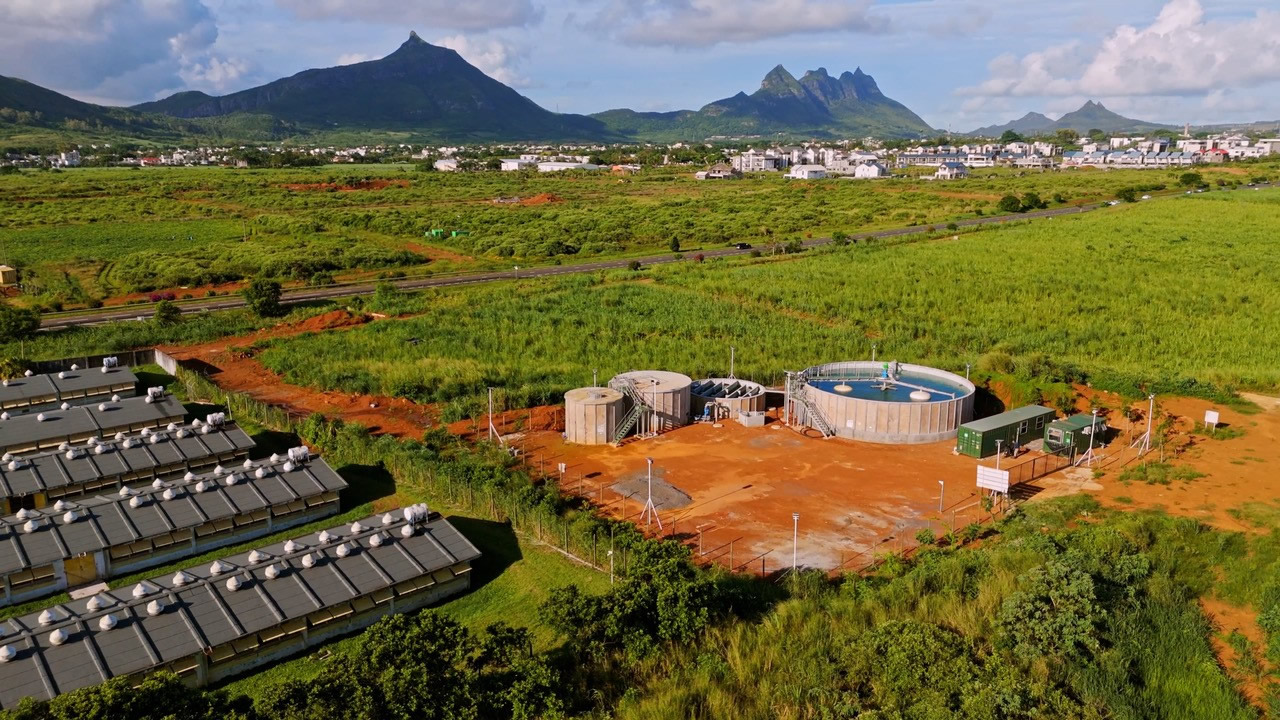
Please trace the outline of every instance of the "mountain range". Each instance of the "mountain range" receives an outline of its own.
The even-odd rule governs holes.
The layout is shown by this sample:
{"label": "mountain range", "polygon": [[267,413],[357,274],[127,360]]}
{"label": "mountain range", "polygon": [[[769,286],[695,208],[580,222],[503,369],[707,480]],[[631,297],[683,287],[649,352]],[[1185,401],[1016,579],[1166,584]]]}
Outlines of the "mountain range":
{"label": "mountain range", "polygon": [[918,137],[934,132],[930,126],[904,105],[885,96],[872,77],[858,68],[834,78],[823,68],[806,72],[799,80],[779,64],[765,76],[758,90],[749,95],[744,92],[707,104],[697,111],[641,112],[625,109],[612,110],[591,115],[621,135],[654,139],[699,139],[716,135],[757,135],[778,134],[820,137],[877,135],[883,137]]}
{"label": "mountain range", "polygon": [[799,137],[865,136],[916,137],[934,132],[917,114],[882,93],[872,77],[859,69],[833,77],[823,68],[807,72],[798,80],[780,65],[767,74],[758,90],[709,103],[698,110],[657,113],[618,109],[589,116],[551,112],[479,70],[453,50],[431,45],[414,33],[387,57],[348,65],[310,70],[222,97],[191,90],[128,108],[102,106],[82,102],[16,78],[0,77],[0,130],[34,128],[65,134],[72,131],[98,136],[120,133],[138,139],[167,140],[182,136],[248,140],[318,140],[337,136],[370,138],[390,134],[417,140],[508,141],[524,140],[617,142],[640,140],[701,140],[711,136],[780,135]]}
{"label": "mountain range", "polygon": [[1020,134],[1050,133],[1062,129],[1071,129],[1082,135],[1093,129],[1111,133],[1144,132],[1163,129],[1176,129],[1175,126],[1143,121],[1125,117],[1107,109],[1100,102],[1088,101],[1077,110],[1067,113],[1055,121],[1038,112],[1029,112],[1022,117],[1004,124],[979,128],[967,134],[975,136],[997,137],[1010,130]]}

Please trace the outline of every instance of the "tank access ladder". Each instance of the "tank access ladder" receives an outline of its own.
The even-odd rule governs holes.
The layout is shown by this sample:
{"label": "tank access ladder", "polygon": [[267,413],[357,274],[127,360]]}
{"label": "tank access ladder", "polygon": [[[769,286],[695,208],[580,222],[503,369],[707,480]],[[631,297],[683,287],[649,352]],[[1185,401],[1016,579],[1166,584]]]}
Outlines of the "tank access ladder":
{"label": "tank access ladder", "polygon": [[638,390],[633,380],[626,378],[615,378],[610,384],[611,388],[617,390],[631,401],[631,409],[619,424],[612,441],[615,445],[621,443],[636,425],[645,412],[652,409],[650,404]]}
{"label": "tank access ladder", "polygon": [[810,400],[806,391],[807,385],[807,377],[802,371],[791,375],[791,386],[787,390],[793,404],[798,403],[803,406],[805,414],[801,421],[806,421],[818,429],[824,438],[828,438],[837,434],[818,407]]}

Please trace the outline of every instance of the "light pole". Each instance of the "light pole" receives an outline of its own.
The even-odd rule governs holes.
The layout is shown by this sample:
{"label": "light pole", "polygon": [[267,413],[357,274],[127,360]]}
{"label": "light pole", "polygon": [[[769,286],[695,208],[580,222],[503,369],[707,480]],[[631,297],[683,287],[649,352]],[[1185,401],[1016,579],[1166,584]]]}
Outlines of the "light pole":
{"label": "light pole", "polygon": [[597,369],[593,369],[593,387],[598,387],[598,373]]}
{"label": "light pole", "polygon": [[968,380],[970,379],[970,375],[971,365],[972,364],[966,363],[966,373],[965,377],[967,381]]}
{"label": "light pole", "polygon": [[996,469],[1000,469],[1001,453],[1001,448],[1002,440],[997,438],[996,443],[997,447],[996,460]]}
{"label": "light pole", "polygon": [[731,353],[730,362],[730,366],[729,379],[736,379],[735,370],[735,361],[736,349],[733,345],[730,348]]}
{"label": "light pole", "polygon": [[877,343],[873,343],[871,361],[874,362],[876,358]]}
{"label": "light pole", "polygon": [[610,581],[611,587],[614,583],[614,552],[611,548],[607,553],[609,560],[609,565]]}
{"label": "light pole", "polygon": [[939,512],[941,513],[943,510],[944,504],[945,484],[945,480],[937,480],[940,487],[939,502]]}
{"label": "light pole", "polygon": [[798,520],[800,516],[798,512],[792,512],[793,524],[793,551],[792,574],[794,575],[797,566],[798,532]]}
{"label": "light pole", "polygon": [[515,266],[514,267],[514,275],[515,279],[519,278],[518,272],[519,270],[519,266],[517,265]]}

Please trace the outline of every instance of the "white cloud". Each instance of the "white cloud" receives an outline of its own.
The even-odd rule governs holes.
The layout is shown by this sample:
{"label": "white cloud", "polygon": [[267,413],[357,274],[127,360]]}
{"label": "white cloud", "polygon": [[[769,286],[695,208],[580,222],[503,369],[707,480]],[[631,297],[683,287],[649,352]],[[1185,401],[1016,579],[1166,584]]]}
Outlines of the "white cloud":
{"label": "white cloud", "polygon": [[853,32],[873,33],[886,32],[891,24],[886,16],[872,12],[873,0],[611,0],[585,24],[590,29],[605,32],[631,45],[685,47],[708,47],[723,43],[750,43],[807,33]]}
{"label": "white cloud", "polygon": [[529,79],[518,71],[518,67],[528,55],[525,49],[495,38],[479,38],[460,35],[456,35],[438,39],[435,44],[454,50],[466,60],[494,79],[513,87],[527,87],[531,84]]}
{"label": "white cloud", "polygon": [[1003,55],[990,62],[988,79],[976,87],[964,89],[961,93],[989,96],[1070,96],[1113,97],[1203,95],[1229,88],[1251,88],[1275,82],[1280,78],[1280,12],[1262,9],[1251,16],[1232,20],[1208,20],[1199,0],[1169,0],[1149,26],[1141,28],[1121,24],[1096,47],[1073,41],[1021,56]]}
{"label": "white cloud", "polygon": [[362,21],[426,27],[465,30],[480,30],[533,25],[541,20],[544,11],[531,0],[275,0],[278,6],[305,20],[333,19]]}
{"label": "white cloud", "polygon": [[6,38],[0,45],[0,66],[9,74],[82,97],[116,99],[127,102],[153,98],[157,92],[177,86],[218,91],[248,71],[245,61],[214,55],[213,48],[218,36],[217,25],[208,7],[200,0],[6,0],[0,4],[0,27],[5,28]]}

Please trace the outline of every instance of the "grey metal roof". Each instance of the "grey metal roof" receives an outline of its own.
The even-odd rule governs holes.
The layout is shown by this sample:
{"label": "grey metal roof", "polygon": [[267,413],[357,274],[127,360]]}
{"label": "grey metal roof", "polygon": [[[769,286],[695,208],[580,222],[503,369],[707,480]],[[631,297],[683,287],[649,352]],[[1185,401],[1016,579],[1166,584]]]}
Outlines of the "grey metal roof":
{"label": "grey metal roof", "polygon": [[972,431],[983,432],[994,430],[1016,423],[1032,419],[1047,414],[1056,416],[1056,412],[1049,408],[1037,405],[1027,406],[963,424],[961,427]]}
{"label": "grey metal roof", "polygon": [[63,396],[76,397],[92,391],[108,392],[110,388],[137,383],[137,377],[128,367],[77,369],[10,379],[0,383],[0,408],[18,404],[25,404],[33,399],[50,398],[61,400]]}
{"label": "grey metal roof", "polygon": [[[389,589],[399,582],[439,573],[454,577],[449,568],[480,557],[479,551],[438,513],[411,522],[398,512],[340,527],[225,558],[214,565],[226,564],[215,573],[211,564],[97,595],[94,610],[86,600],[55,606],[42,625],[40,612],[0,623],[0,671],[0,707],[13,708],[26,696],[42,699],[103,682],[112,677],[149,671],[167,663],[376,591]],[[103,630],[103,619],[110,614],[116,625]],[[401,531],[408,525],[414,534],[404,538]],[[231,577],[241,582],[237,589],[230,589]],[[274,566],[276,577],[270,578],[267,569]]]}
{"label": "grey metal roof", "polygon": [[164,474],[188,468],[193,464],[202,464],[210,458],[245,452],[254,447],[254,442],[243,430],[233,425],[211,426],[197,420],[192,424],[179,426],[173,431],[164,430],[151,433],[126,435],[120,433],[93,446],[85,445],[70,446],[26,456],[10,470],[10,462],[0,462],[0,497],[16,497],[104,479]]}
{"label": "grey metal roof", "polygon": [[81,436],[87,433],[104,435],[135,427],[154,426],[176,418],[180,419],[186,414],[182,404],[171,396],[167,395],[155,401],[148,397],[133,397],[114,402],[106,402],[90,406],[75,406],[65,410],[57,409],[0,420],[0,451],[6,452],[14,448],[22,448],[36,443],[44,444],[63,438]]}
{"label": "grey metal roof", "polygon": [[64,501],[40,510],[26,510],[0,520],[0,576],[130,542],[162,536],[172,531],[196,527],[209,522],[343,489],[348,484],[319,457],[299,463],[282,457],[276,460],[249,461],[228,470],[220,467],[204,475],[189,473],[182,479],[171,482],[157,480],[148,488],[136,490],[122,488],[119,493]]}

